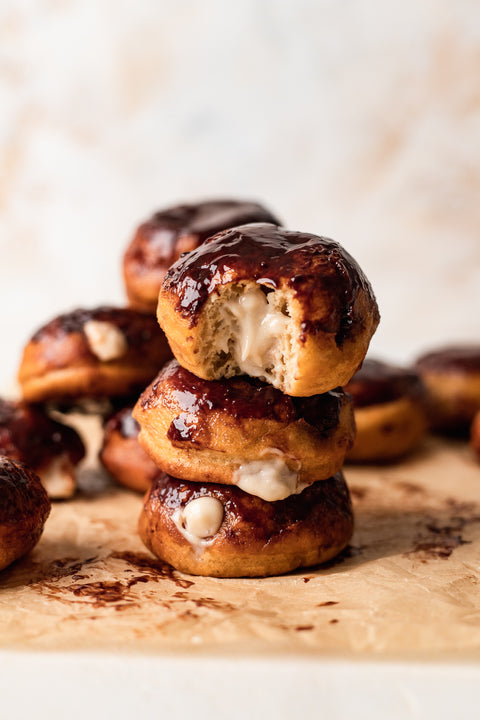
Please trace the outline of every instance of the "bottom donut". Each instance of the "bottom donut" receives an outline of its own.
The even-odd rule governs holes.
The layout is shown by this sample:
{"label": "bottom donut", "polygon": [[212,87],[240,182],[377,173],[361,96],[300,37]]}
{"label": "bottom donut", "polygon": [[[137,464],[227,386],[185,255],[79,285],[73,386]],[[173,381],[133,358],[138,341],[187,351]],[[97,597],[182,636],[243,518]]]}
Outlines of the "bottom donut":
{"label": "bottom donut", "polygon": [[314,483],[302,492],[276,502],[268,502],[232,486],[183,481],[162,473],[155,479],[145,498],[139,521],[139,533],[147,548],[159,558],[180,571],[195,575],[222,577],[248,577],[278,575],[303,567],[309,567],[331,560],[346,547],[352,535],[354,522],[350,494],[342,473],[338,472],[329,479]]}

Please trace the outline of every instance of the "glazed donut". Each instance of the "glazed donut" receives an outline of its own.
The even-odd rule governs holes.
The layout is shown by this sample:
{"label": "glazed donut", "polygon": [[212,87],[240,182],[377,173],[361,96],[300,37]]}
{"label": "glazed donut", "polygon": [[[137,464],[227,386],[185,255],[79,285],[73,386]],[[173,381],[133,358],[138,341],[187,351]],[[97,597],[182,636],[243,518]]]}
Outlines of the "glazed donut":
{"label": "glazed donut", "polygon": [[18,375],[24,399],[31,402],[59,401],[118,396],[128,396],[144,388],[171,354],[165,337],[154,318],[130,309],[102,307],[90,310],[79,309],[55,318],[37,331],[25,347]]}
{"label": "glazed donut", "polygon": [[119,484],[140,492],[145,492],[149,487],[154,477],[160,473],[159,469],[138,443],[139,426],[137,422],[132,416],[132,405],[117,411],[107,419],[104,425],[104,432],[103,443],[99,455],[100,462],[108,472]]}
{"label": "glazed donut", "polygon": [[198,378],[173,360],[166,364],[152,384],[145,390],[134,408],[133,415],[140,425],[139,443],[161,469],[176,477],[191,481],[233,484],[268,501],[280,500],[312,483],[329,477],[339,470],[353,441],[355,431],[351,400],[340,388],[321,395],[304,398],[291,397],[256,379],[237,377],[228,380],[210,381]]}
{"label": "glazed donut", "polygon": [[55,499],[66,499],[74,494],[76,487],[76,467],[85,455],[85,447],[80,437],[74,429],[54,420],[39,406],[35,406],[19,401],[8,401],[0,398],[0,454],[29,466],[38,475],[50,498]]}
{"label": "glazed donut", "polygon": [[175,263],[167,273],[159,294],[157,317],[168,338],[173,353],[181,365],[199,377],[210,380],[244,374],[265,380],[289,396],[307,396],[320,394],[347,383],[361,364],[379,320],[378,308],[370,285],[354,259],[334,241],[306,233],[288,231],[271,224],[257,223],[234,228],[219,233]]}
{"label": "glazed donut", "polygon": [[470,432],[470,444],[473,451],[478,459],[480,460],[480,410],[475,415],[471,425]]}
{"label": "glazed donut", "polygon": [[0,571],[16,560],[28,553],[38,542],[51,509],[51,505],[45,490],[36,474],[24,465],[4,456],[0,456]]}
{"label": "glazed donut", "polygon": [[275,217],[266,209],[257,203],[229,200],[216,200],[178,205],[155,213],[150,219],[139,226],[124,255],[123,270],[125,286],[130,305],[138,310],[155,314],[160,286],[169,267],[185,252],[191,251],[212,235],[224,229],[251,222],[269,222],[279,224]]}
{"label": "glazed donut", "polygon": [[425,435],[427,427],[425,403],[425,391],[418,374],[414,371],[373,359],[367,358],[360,369],[344,389],[353,398],[355,420],[357,432],[353,447],[347,452],[347,460],[351,462],[383,462],[400,458],[418,447]]}
{"label": "glazed donut", "polygon": [[416,362],[415,366],[427,389],[429,409],[429,419],[431,430],[454,434],[468,435],[470,424],[475,414],[480,408],[480,345],[456,345],[441,348],[422,355]]}
{"label": "glazed donut", "polygon": [[332,559],[349,543],[353,529],[353,515],[349,491],[340,471],[335,476],[312,485],[299,494],[277,502],[270,503],[234,487],[215,484],[201,484],[176,479],[164,474],[156,478],[146,496],[139,521],[139,533],[146,546],[158,557],[182,572],[220,577],[266,576],[286,573],[300,567],[314,566]]}

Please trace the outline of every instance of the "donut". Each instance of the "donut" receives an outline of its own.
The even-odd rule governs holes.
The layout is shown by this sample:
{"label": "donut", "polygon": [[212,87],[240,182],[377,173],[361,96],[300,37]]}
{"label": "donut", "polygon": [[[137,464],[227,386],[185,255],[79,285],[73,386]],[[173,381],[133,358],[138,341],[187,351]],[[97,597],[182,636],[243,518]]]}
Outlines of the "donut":
{"label": "donut", "polygon": [[164,366],[157,377],[140,397],[133,410],[133,416],[140,425],[139,443],[160,468],[175,477],[191,481],[233,484],[268,501],[280,500],[312,483],[329,477],[339,470],[354,439],[354,424],[351,400],[340,388],[323,394],[304,398],[290,397],[256,378],[240,377],[211,381],[198,378],[173,360]]}
{"label": "donut", "polygon": [[26,466],[4,456],[0,456],[0,571],[16,560],[28,553],[38,542],[51,509],[51,505],[45,490],[36,474]]}
{"label": "donut", "polygon": [[76,467],[85,455],[85,447],[80,437],[74,429],[51,418],[42,407],[31,405],[21,401],[9,401],[0,398],[0,454],[27,465],[38,475],[50,498],[55,499],[66,499],[74,494],[76,487]]}
{"label": "donut", "polygon": [[427,425],[424,387],[416,371],[367,357],[361,368],[343,389],[352,396],[356,428],[356,436],[353,446],[347,453],[347,460],[351,462],[383,462],[398,459],[417,448],[426,434]]}
{"label": "donut", "polygon": [[475,414],[480,408],[480,345],[470,344],[446,346],[426,353],[417,359],[415,366],[427,389],[429,410],[429,421],[431,430],[450,434],[468,435],[470,425]]}
{"label": "donut", "polygon": [[478,459],[480,460],[480,410],[475,415],[472,422],[470,430],[470,444],[473,451]]}
{"label": "donut", "polygon": [[349,543],[353,529],[353,514],[349,491],[340,471],[332,477],[309,486],[300,494],[272,503],[245,492],[236,487],[216,484],[202,484],[176,479],[166,474],[157,476],[146,496],[139,520],[139,533],[146,547],[158,557],[180,571],[196,575],[223,577],[265,576],[283,574],[298,568],[316,565],[332,559]]}
{"label": "donut", "polygon": [[253,223],[220,232],[176,262],[167,272],[159,294],[157,318],[168,339],[174,355],[181,365],[199,377],[210,381],[245,374],[262,379],[288,395],[301,397],[320,394],[347,383],[361,364],[379,320],[379,313],[371,287],[356,261],[337,243],[330,239],[306,233],[289,231],[271,224]]}
{"label": "donut", "polygon": [[115,481],[124,486],[143,493],[148,489],[154,477],[160,473],[159,469],[138,443],[139,426],[137,422],[132,416],[132,406],[128,406],[113,413],[105,422],[103,440],[99,455],[100,462]]}
{"label": "donut", "polygon": [[155,375],[161,366],[171,355],[166,338],[154,318],[127,308],[101,307],[94,309],[78,309],[55,318],[39,329],[25,346],[18,376],[24,399],[31,402],[62,401],[88,397],[95,398],[118,396],[129,396],[142,390]]}
{"label": "donut", "polygon": [[169,267],[185,252],[193,250],[209,237],[221,230],[250,222],[268,222],[279,224],[275,217],[259,203],[230,200],[213,200],[195,203],[177,205],[157,212],[148,220],[139,226],[125,253],[123,261],[123,272],[126,291],[130,306],[138,310],[155,314],[160,286]]}

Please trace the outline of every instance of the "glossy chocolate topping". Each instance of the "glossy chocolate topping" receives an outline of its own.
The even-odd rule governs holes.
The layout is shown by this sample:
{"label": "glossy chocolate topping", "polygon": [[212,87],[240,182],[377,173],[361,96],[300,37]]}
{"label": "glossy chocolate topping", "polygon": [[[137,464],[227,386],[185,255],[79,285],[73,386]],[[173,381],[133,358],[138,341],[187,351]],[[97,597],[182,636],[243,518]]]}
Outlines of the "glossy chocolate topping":
{"label": "glossy chocolate topping", "polygon": [[[373,293],[367,279],[354,259],[336,241],[306,233],[288,231],[271,224],[257,223],[234,228],[219,233],[175,263],[165,277],[163,288],[177,298],[176,310],[184,317],[189,319],[191,326],[196,324],[200,310],[210,294],[220,286],[231,282],[248,281],[258,282],[266,288],[289,287],[301,300],[305,318],[302,328],[305,333],[327,332],[336,334],[336,344],[341,345],[350,334],[354,323],[354,306],[358,292],[362,289],[373,298]],[[321,317],[316,310],[316,301],[320,291],[324,300]]]}
{"label": "glossy chocolate topping", "polygon": [[224,229],[253,222],[265,222],[279,224],[278,220],[267,210],[259,204],[252,202],[242,202],[231,200],[215,200],[189,204],[181,204],[156,213],[146,222],[140,226],[126,254],[126,259],[131,260],[147,269],[160,265],[168,267],[176,260],[183,251],[190,251],[202,243],[209,237]]}
{"label": "glossy chocolate topping", "polygon": [[28,525],[34,517],[36,521],[39,515],[45,520],[50,512],[50,502],[38,476],[27,467],[9,458],[0,456],[0,524],[24,522]]}
{"label": "glossy chocolate topping", "polygon": [[230,529],[241,523],[244,531],[238,541],[244,543],[246,533],[254,542],[263,541],[268,542],[276,536],[311,518],[320,509],[324,527],[342,515],[347,522],[352,522],[352,511],[349,493],[342,473],[339,472],[331,478],[312,484],[301,493],[292,495],[283,500],[268,502],[245,492],[233,485],[203,484],[179,480],[165,474],[160,475],[154,480],[150,493],[150,500],[158,503],[168,512],[183,507],[190,501],[199,497],[206,496],[217,498],[224,507],[224,525],[229,542],[235,543],[236,539],[234,532]]}
{"label": "glossy chocolate topping", "polygon": [[77,309],[71,312],[60,315],[41,327],[32,337],[32,341],[37,342],[54,338],[58,338],[71,333],[83,333],[84,324],[91,320],[111,323],[123,333],[129,349],[139,353],[147,349],[152,341],[161,338],[163,334],[155,318],[132,309],[105,306],[92,309]]}
{"label": "glossy chocolate topping", "polygon": [[420,357],[416,362],[416,366],[419,370],[445,372],[451,371],[459,373],[480,372],[480,345],[469,344],[467,345],[458,345],[446,347],[428,353]]}
{"label": "glossy chocolate topping", "polygon": [[227,380],[211,381],[200,379],[179,365],[178,361],[172,360],[164,367],[154,381],[142,395],[141,406],[146,409],[162,404],[170,407],[179,414],[166,433],[171,441],[194,441],[197,430],[205,427],[207,414],[218,411],[225,413],[236,420],[251,419],[263,419],[272,420],[284,425],[302,420],[313,426],[318,432],[326,437],[335,431],[338,425],[341,406],[346,400],[345,393],[339,388],[321,395],[302,398],[291,397],[259,380],[245,376],[231,378]]}
{"label": "glossy chocolate topping", "polygon": [[48,464],[53,458],[66,453],[73,464],[77,464],[84,457],[85,449],[82,441],[74,429],[58,422],[49,417],[40,407],[21,402],[6,401],[0,398],[0,454],[5,455],[13,459],[27,464],[36,470]]}
{"label": "glossy chocolate topping", "polygon": [[363,363],[362,367],[353,377],[344,390],[352,396],[354,407],[363,407],[390,402],[405,396],[420,396],[423,391],[423,385],[418,375],[414,370],[395,366],[378,360],[366,358]]}

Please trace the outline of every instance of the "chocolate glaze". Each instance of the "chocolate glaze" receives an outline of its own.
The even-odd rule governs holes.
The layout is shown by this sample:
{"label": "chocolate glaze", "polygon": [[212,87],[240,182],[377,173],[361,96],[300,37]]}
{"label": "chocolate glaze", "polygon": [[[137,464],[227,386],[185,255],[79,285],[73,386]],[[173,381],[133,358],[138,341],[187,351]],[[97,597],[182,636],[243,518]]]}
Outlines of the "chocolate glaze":
{"label": "chocolate glaze", "polygon": [[426,371],[466,373],[472,372],[476,373],[480,373],[480,345],[469,344],[467,345],[455,345],[442,348],[422,355],[416,362],[416,368],[420,371]]}
{"label": "chocolate glaze", "polygon": [[195,442],[198,434],[205,426],[205,416],[216,411],[228,413],[234,420],[255,419],[265,419],[274,421],[284,425],[302,420],[313,426],[319,433],[327,437],[334,432],[338,425],[340,410],[346,394],[339,388],[324,394],[301,398],[291,397],[259,380],[245,376],[237,377],[226,380],[211,381],[200,379],[179,365],[178,361],[174,360],[166,364],[155,380],[143,394],[141,398],[141,406],[146,409],[162,404],[172,407],[179,414],[168,429],[167,435],[171,442]]}
{"label": "chocolate glaze", "polygon": [[[179,480],[164,474],[155,479],[145,503],[154,511],[155,505],[161,506],[163,512],[170,514],[178,508],[183,508],[188,502],[199,497],[206,496],[217,498],[224,506],[224,519],[221,531],[229,543],[242,545],[246,542],[270,542],[274,537],[294,528],[296,524],[310,520],[315,512],[313,508],[321,509],[324,527],[329,523],[352,522],[353,513],[348,489],[342,474],[340,471],[331,478],[315,483],[307,488],[302,493],[274,502],[267,502],[256,496],[247,493],[235,486],[215,484],[202,484]],[[241,523],[242,532],[238,534],[238,528]]]}
{"label": "chocolate glaze", "polygon": [[75,466],[85,455],[85,450],[82,440],[74,429],[50,418],[40,406],[32,405],[22,402],[7,401],[0,398],[0,453],[30,466],[35,470],[40,469],[49,463],[53,458],[66,453]]}
{"label": "chocolate glaze", "polygon": [[[325,332],[334,334],[339,347],[355,330],[354,308],[358,293],[362,290],[373,299],[373,293],[367,279],[354,259],[336,241],[307,233],[288,231],[271,224],[255,223],[219,232],[198,248],[175,263],[165,277],[163,289],[176,297],[176,310],[194,326],[198,320],[198,315],[208,296],[223,284],[250,280],[270,288],[289,287],[301,301],[304,310],[303,341],[309,333]],[[326,305],[320,317],[315,303],[320,291]]]}
{"label": "chocolate glaze", "polygon": [[405,396],[420,396],[424,391],[422,383],[417,373],[411,369],[403,368],[374,359],[366,358],[361,368],[353,377],[351,381],[343,389],[352,396],[354,407],[363,407],[390,402]]}
{"label": "chocolate glaze", "polygon": [[9,458],[0,455],[0,524],[15,523],[25,523],[26,527],[35,519],[35,524],[40,516],[42,524],[49,515],[51,505],[46,493],[37,475],[28,467]]}
{"label": "chocolate glaze", "polygon": [[257,203],[228,200],[215,200],[189,204],[182,204],[157,212],[146,222],[140,225],[126,253],[125,261],[134,263],[144,272],[159,267],[164,267],[165,271],[180,255],[183,251],[190,251],[202,243],[209,237],[224,229],[252,222],[265,222],[279,224],[278,220],[267,210]]}
{"label": "chocolate glaze", "polygon": [[153,317],[128,308],[118,308],[107,306],[103,306],[92,309],[85,309],[81,308],[58,316],[37,330],[32,337],[33,342],[49,341],[54,338],[60,338],[71,333],[79,333],[83,335],[85,323],[92,320],[110,323],[116,327],[124,334],[129,350],[136,352],[140,355],[147,351],[152,342],[164,336],[156,321]]}

